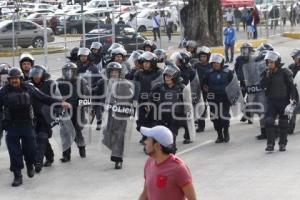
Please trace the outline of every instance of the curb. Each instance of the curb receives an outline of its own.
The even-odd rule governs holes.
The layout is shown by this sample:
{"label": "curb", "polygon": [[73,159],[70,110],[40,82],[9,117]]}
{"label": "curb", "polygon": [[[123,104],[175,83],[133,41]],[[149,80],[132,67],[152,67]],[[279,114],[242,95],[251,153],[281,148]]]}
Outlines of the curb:
{"label": "curb", "polygon": [[[28,49],[28,48],[26,49],[19,49],[19,50],[15,52],[15,56],[19,56],[23,53],[25,52],[30,53],[33,55],[39,55],[44,53],[44,49],[42,48]],[[61,53],[65,51],[65,48],[63,47],[51,47],[53,48],[48,48],[48,54],[50,54]],[[0,49],[0,57],[9,57],[13,56],[13,52],[11,50],[7,49]]]}
{"label": "curb", "polygon": [[282,34],[284,35],[282,36],[294,39],[300,39],[300,32],[286,32]]}
{"label": "curb", "polygon": [[[246,42],[251,43],[254,48],[256,48],[263,43],[266,43],[267,41],[267,39],[259,39],[255,40],[240,40],[236,42],[235,47],[235,53],[239,52],[240,50],[241,45]],[[219,46],[221,47],[211,47],[212,54],[213,53],[219,53],[225,55],[225,53],[224,46]]]}

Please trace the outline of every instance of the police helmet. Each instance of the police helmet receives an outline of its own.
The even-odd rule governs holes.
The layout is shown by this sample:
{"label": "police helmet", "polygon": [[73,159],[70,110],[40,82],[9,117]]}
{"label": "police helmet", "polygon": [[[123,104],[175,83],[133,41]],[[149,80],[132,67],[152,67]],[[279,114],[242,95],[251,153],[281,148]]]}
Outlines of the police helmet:
{"label": "police helmet", "polygon": [[7,76],[8,80],[10,78],[17,78],[15,77],[22,79],[24,78],[24,76],[22,72],[19,68],[15,67],[13,67],[9,69],[8,74],[8,78]]}
{"label": "police helmet", "polygon": [[119,72],[119,76],[121,77],[123,68],[121,64],[117,62],[110,62],[107,66],[106,70],[106,74],[109,79],[112,71],[117,71]]}
{"label": "police helmet", "polygon": [[150,40],[145,40],[143,43],[143,49],[145,52],[146,47],[150,47],[151,48],[151,52],[152,52],[157,48],[155,44],[155,43]]}
{"label": "police helmet", "polygon": [[89,56],[91,52],[90,49],[89,49],[85,47],[81,47],[83,48],[79,48],[78,52],[78,56],[84,55],[85,56]]}
{"label": "police helmet", "polygon": [[161,63],[165,62],[165,61],[167,58],[166,51],[163,49],[157,49],[152,52],[157,56],[157,58],[159,63]]}
{"label": "police helmet", "polygon": [[198,45],[196,41],[192,40],[188,40],[186,43],[186,48],[190,48],[188,47],[193,48],[196,50],[196,49]]}
{"label": "police helmet", "polygon": [[74,47],[70,52],[70,56],[67,57],[70,61],[75,62],[78,60],[78,54],[79,48],[78,47]]}
{"label": "police helmet", "polygon": [[182,51],[184,52],[177,52],[173,53],[170,57],[170,60],[174,62],[175,64],[178,59],[182,64],[184,64],[185,65],[189,63],[191,59],[192,56],[190,52],[186,51]]}
{"label": "police helmet", "polygon": [[144,61],[148,61],[150,62],[152,67],[155,67],[157,64],[157,56],[153,53],[149,52],[145,52],[141,55],[140,59],[141,63],[146,62]]}
{"label": "police helmet", "polygon": [[281,57],[279,53],[275,51],[268,51],[264,59],[265,59],[266,63],[269,61],[277,62],[276,63],[276,65],[279,66],[281,62]]}
{"label": "police helmet", "polygon": [[7,74],[8,74],[9,68],[10,70],[10,65],[9,65],[5,63],[1,63],[0,66],[0,75]]}
{"label": "police helmet", "polygon": [[174,81],[175,79],[176,83],[179,79],[180,77],[180,69],[171,62],[170,61],[166,61],[165,64],[164,71],[163,69],[163,74],[164,76],[167,75],[171,76]]}
{"label": "police helmet", "polygon": [[21,54],[21,55],[19,59],[19,63],[21,67],[22,65],[22,63],[26,61],[31,63],[32,67],[34,64],[34,57],[29,53],[25,53]]}
{"label": "police helmet", "polygon": [[268,43],[262,43],[257,49],[257,51],[264,51],[262,50],[274,51],[274,49],[272,45]]}
{"label": "police helmet", "polygon": [[92,50],[93,49],[101,49],[103,45],[101,43],[97,42],[92,42],[90,49]]}
{"label": "police helmet", "polygon": [[50,75],[46,72],[46,68],[44,66],[40,65],[37,65],[33,66],[30,70],[29,74],[29,78],[38,77],[42,77],[40,78],[44,79],[48,76]]}
{"label": "police helmet", "polygon": [[77,65],[71,62],[67,62],[62,68],[62,75],[63,79],[68,80],[74,80],[76,78],[77,72]]}
{"label": "police helmet", "polygon": [[111,51],[111,57],[113,57],[117,55],[123,55],[121,56],[125,57],[127,56],[127,52],[124,48],[120,47],[116,48]]}
{"label": "police helmet", "polygon": [[223,65],[224,63],[224,56],[222,54],[216,53],[212,53],[210,58],[209,63],[218,63]]}

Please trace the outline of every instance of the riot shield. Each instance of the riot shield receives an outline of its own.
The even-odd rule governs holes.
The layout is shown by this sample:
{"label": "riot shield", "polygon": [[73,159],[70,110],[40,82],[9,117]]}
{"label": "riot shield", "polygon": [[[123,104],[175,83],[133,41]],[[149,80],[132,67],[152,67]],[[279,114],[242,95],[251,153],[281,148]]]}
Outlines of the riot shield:
{"label": "riot shield", "polygon": [[245,63],[242,67],[243,72],[245,80],[245,83],[247,87],[251,87],[260,85],[261,78],[260,76],[262,72],[260,68],[259,70],[259,66],[257,62],[256,63],[253,57],[250,57],[249,62]]}
{"label": "riot shield", "polygon": [[232,81],[227,85],[225,89],[227,96],[228,99],[231,105],[231,109],[233,116],[237,116],[244,110],[245,104],[241,90],[239,82],[235,73],[233,75]]}
{"label": "riot shield", "polygon": [[[75,130],[73,125],[69,114],[67,110],[64,110],[60,108],[55,107],[55,105],[49,106],[44,104],[41,108],[41,112],[44,118],[54,131],[55,132],[60,132],[59,137],[57,137],[58,135],[53,133],[53,137],[56,142],[61,145],[62,151],[64,151],[71,147],[73,142],[75,138]],[[51,90],[52,96],[57,97],[55,98],[61,99],[61,94],[57,86],[57,85],[56,81],[52,86]]]}
{"label": "riot shield", "polygon": [[300,75],[299,70],[294,78],[294,84],[296,88],[296,90],[298,94],[299,97],[300,93]]}
{"label": "riot shield", "polygon": [[256,63],[253,57],[251,57],[249,62],[243,65],[243,72],[245,80],[247,96],[247,104],[246,106],[247,112],[262,114],[266,110],[266,106],[267,106],[265,94],[262,88],[260,83],[261,81],[261,75],[263,71],[264,71],[266,66],[265,63],[257,62]]}
{"label": "riot shield", "polygon": [[164,82],[163,78],[163,74],[161,73],[158,77],[151,82],[151,88],[152,88],[156,85]]}
{"label": "riot shield", "polygon": [[199,119],[203,114],[205,110],[205,107],[202,95],[200,81],[199,82],[199,77],[196,70],[196,73],[194,78],[191,82],[190,85],[191,87],[192,101],[194,109],[194,116],[195,120]]}
{"label": "riot shield", "polygon": [[195,140],[195,136],[196,132],[195,127],[194,110],[194,109],[193,105],[192,100],[191,83],[187,84],[183,90],[183,99],[185,112],[187,116],[187,124],[190,136],[190,138],[193,142]]}
{"label": "riot shield", "polygon": [[128,151],[131,135],[133,131],[135,122],[133,104],[132,100],[133,98],[134,90],[133,83],[127,80],[121,79],[110,79],[108,82],[107,90],[102,123],[103,124],[102,133],[103,137],[102,142],[111,152],[111,156],[118,157],[122,158],[126,153]]}

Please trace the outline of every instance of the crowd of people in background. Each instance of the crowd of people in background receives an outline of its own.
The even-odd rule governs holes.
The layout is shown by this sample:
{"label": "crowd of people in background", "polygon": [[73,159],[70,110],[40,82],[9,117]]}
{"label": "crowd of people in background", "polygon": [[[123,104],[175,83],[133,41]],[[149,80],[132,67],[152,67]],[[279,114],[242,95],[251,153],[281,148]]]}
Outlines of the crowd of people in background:
{"label": "crowd of people in background", "polygon": [[300,2],[295,2],[290,5],[276,5],[278,4],[273,5],[269,11],[263,11],[259,10],[256,6],[251,8],[245,6],[242,8],[229,8],[225,14],[224,17],[226,24],[230,23],[235,26],[236,31],[240,31],[241,22],[242,24],[243,31],[246,31],[248,39],[257,39],[258,35],[257,34],[257,26],[260,24],[265,24],[267,19],[269,22],[270,29],[276,29],[279,24],[286,26],[289,19],[291,26],[297,26],[300,22]]}

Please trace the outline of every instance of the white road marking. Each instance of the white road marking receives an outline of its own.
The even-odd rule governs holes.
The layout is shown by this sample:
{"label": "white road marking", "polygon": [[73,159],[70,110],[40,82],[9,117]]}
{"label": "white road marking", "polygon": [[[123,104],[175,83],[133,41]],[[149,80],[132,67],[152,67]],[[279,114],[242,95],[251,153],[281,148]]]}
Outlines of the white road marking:
{"label": "white road marking", "polygon": [[180,153],[176,153],[176,155],[182,155],[192,151],[196,149],[206,145],[209,144],[213,143],[213,140],[208,140],[208,141],[201,143],[197,145],[184,150],[179,152]]}

